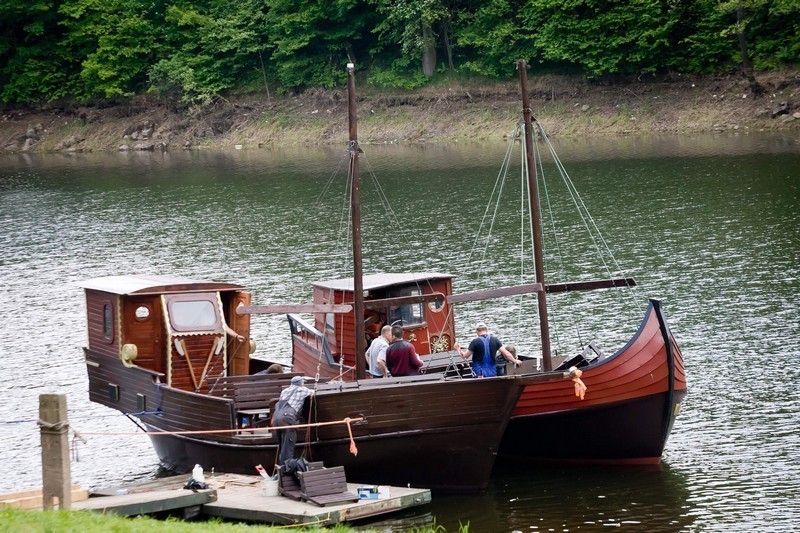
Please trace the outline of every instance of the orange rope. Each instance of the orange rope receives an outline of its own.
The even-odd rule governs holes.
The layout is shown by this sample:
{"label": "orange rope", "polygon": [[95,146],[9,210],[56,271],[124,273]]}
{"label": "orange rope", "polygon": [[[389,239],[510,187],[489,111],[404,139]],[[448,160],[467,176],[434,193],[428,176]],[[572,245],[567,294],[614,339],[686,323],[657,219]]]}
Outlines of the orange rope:
{"label": "orange rope", "polygon": [[351,420],[349,417],[344,419],[345,423],[346,423],[350,439],[350,453],[357,457],[358,451],[353,436],[351,426]]}
{"label": "orange rope", "polygon": [[581,379],[582,371],[573,366],[569,369],[571,374],[573,375],[572,380],[574,383],[575,395],[584,401],[584,397],[587,390],[587,387]]}
{"label": "orange rope", "polygon": [[365,420],[365,417],[349,418],[341,420],[326,422],[320,422],[308,424],[301,424],[289,426],[255,428],[211,430],[173,431],[132,432],[81,432],[81,435],[114,436],[115,435],[182,435],[205,434],[212,434],[235,433],[244,431],[253,432],[263,431],[268,432],[273,429],[280,430],[333,425],[346,423],[350,431],[350,422],[361,422]]}

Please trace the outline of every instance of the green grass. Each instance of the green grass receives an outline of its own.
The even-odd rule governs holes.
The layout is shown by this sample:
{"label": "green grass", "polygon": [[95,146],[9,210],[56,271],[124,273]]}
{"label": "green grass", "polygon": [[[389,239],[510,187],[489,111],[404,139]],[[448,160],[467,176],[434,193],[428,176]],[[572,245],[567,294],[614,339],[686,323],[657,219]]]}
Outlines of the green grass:
{"label": "green grass", "polygon": [[[51,511],[23,510],[11,508],[0,508],[0,530],[27,533],[73,532],[78,533],[94,532],[133,533],[201,533],[206,532],[221,533],[236,532],[259,533],[273,533],[289,531],[316,532],[353,533],[353,529],[347,525],[339,524],[327,528],[319,527],[276,526],[253,525],[244,523],[224,522],[216,519],[188,522],[173,518],[162,520],[143,516],[132,518],[127,518],[87,511]],[[446,533],[445,528],[434,521],[432,525],[414,528],[412,533]],[[458,533],[469,533],[469,523],[460,525]]]}
{"label": "green grass", "polygon": [[[274,533],[287,530],[287,528],[221,522],[217,520],[186,522],[176,519],[159,520],[147,517],[125,518],[86,511],[28,511],[3,507],[0,511],[0,527],[3,531],[26,532],[73,532],[77,533],[92,532],[146,533],[209,532],[219,533],[234,532]],[[291,528],[291,531],[302,531],[307,532],[320,531],[349,532],[354,530],[346,526],[338,525],[331,528]]]}

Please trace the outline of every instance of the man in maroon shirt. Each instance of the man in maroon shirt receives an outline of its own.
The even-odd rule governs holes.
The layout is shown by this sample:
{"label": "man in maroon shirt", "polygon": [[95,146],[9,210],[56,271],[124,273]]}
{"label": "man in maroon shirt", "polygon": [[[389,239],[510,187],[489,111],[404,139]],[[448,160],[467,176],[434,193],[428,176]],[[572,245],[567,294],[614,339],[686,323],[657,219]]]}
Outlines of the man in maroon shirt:
{"label": "man in maroon shirt", "polygon": [[412,344],[403,339],[403,329],[399,326],[392,326],[392,333],[393,341],[386,351],[386,365],[391,376],[396,377],[414,375],[418,375],[423,363],[418,356]]}

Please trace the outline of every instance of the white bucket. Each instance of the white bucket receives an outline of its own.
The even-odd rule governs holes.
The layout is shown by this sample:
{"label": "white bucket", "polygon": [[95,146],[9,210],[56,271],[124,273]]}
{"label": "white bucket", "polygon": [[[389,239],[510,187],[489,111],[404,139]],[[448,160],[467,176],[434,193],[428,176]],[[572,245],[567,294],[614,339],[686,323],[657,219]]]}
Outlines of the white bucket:
{"label": "white bucket", "polygon": [[268,497],[275,496],[279,496],[279,490],[278,481],[277,477],[274,479],[264,478],[261,480],[262,490],[263,495]]}

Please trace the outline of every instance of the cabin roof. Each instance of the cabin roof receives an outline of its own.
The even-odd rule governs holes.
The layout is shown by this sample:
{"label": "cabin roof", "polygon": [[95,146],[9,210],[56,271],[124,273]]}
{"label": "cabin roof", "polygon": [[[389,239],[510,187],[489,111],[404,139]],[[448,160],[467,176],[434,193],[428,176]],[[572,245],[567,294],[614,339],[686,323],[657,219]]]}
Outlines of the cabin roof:
{"label": "cabin roof", "polygon": [[119,295],[148,294],[158,294],[183,292],[239,290],[246,288],[241,285],[189,279],[170,276],[148,275],[120,275],[95,278],[83,281],[78,285],[87,290],[96,290]]}
{"label": "cabin roof", "polygon": [[[383,273],[367,275],[363,276],[363,290],[370,290],[383,288],[395,285],[401,285],[416,282],[424,282],[439,279],[451,279],[455,276],[446,273],[424,272],[418,273]],[[325,289],[348,291],[353,291],[353,277],[316,282],[312,283],[313,286]]]}

